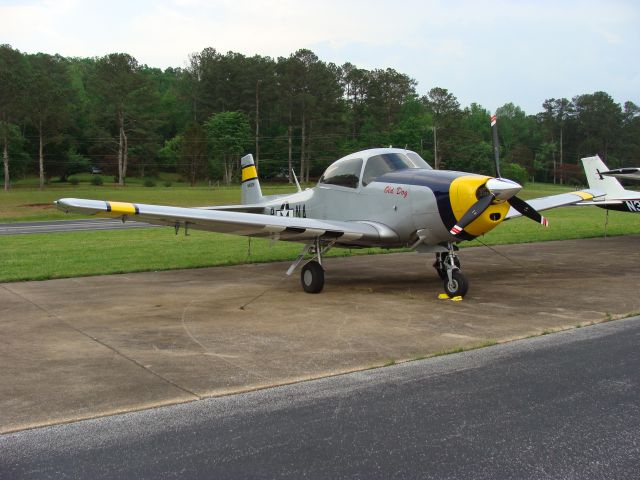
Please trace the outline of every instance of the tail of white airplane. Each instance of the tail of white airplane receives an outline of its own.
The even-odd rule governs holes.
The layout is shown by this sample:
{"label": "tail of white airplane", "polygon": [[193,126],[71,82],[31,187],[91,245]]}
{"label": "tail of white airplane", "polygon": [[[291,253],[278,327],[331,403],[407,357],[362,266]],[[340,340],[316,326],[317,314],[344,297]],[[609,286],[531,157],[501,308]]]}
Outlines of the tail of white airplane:
{"label": "tail of white airplane", "polygon": [[242,182],[241,193],[241,201],[243,205],[255,204],[260,203],[263,199],[263,197],[259,181],[256,168],[252,154],[249,154],[241,158],[242,177],[241,178]]}
{"label": "tail of white airplane", "polygon": [[605,193],[607,197],[624,195],[625,191],[624,188],[617,179],[609,176],[601,175],[601,172],[607,172],[609,169],[600,158],[601,157],[597,156],[583,158],[581,159],[584,168],[588,183],[590,189],[598,190]]}

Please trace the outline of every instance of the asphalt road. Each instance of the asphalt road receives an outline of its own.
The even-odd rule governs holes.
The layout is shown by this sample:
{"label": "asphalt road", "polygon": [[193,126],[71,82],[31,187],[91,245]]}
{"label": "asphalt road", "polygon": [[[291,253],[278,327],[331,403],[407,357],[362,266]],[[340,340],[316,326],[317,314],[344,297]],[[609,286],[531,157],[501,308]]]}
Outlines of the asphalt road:
{"label": "asphalt road", "polygon": [[67,232],[72,231],[127,229],[136,228],[147,228],[156,226],[141,222],[129,221],[125,223],[118,219],[108,219],[87,219],[67,220],[8,223],[0,224],[0,235],[11,235],[41,233]]}
{"label": "asphalt road", "polygon": [[0,478],[473,478],[638,478],[640,467],[640,317],[636,317],[469,352],[244,394],[4,435],[0,437]]}

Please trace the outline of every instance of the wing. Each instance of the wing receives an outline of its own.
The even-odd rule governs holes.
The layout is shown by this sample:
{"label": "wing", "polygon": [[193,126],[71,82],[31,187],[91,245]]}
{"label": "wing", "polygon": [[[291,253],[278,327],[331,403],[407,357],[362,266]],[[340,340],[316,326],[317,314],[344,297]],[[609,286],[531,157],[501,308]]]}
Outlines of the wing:
{"label": "wing", "polygon": [[[542,211],[563,206],[571,205],[580,202],[591,201],[596,197],[600,197],[604,193],[594,190],[589,189],[579,191],[555,195],[528,200],[527,203],[533,207],[537,211]],[[508,212],[505,219],[509,219],[521,216],[523,215],[512,207]]]}
{"label": "wing", "polygon": [[609,176],[614,177],[621,179],[625,179],[640,180],[640,168],[632,167],[634,168],[623,168],[600,172],[601,175]]}
{"label": "wing", "polygon": [[264,237],[288,241],[305,242],[317,238],[324,240],[335,240],[337,244],[362,246],[393,245],[398,241],[398,237],[394,231],[383,225],[372,222],[348,221],[329,221],[306,218],[276,216],[254,213],[152,205],[81,199],[65,198],[54,202],[61,211],[79,213],[147,222],[154,224],[188,228],[255,237]]}

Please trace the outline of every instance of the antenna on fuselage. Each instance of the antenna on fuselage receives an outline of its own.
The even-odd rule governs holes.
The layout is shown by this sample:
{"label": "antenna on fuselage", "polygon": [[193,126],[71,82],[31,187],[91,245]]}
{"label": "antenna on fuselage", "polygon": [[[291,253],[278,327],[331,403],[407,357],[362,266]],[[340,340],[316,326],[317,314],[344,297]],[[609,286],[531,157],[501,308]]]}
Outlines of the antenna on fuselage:
{"label": "antenna on fuselage", "polygon": [[292,169],[291,171],[297,187],[299,193],[300,192],[302,191],[302,190],[297,178],[297,177],[294,170]]}

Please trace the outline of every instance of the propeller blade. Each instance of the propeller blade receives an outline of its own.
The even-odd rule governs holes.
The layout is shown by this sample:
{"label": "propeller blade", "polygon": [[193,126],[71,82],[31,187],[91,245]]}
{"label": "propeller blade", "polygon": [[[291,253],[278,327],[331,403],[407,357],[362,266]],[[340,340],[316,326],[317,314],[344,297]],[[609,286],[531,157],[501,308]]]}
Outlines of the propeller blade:
{"label": "propeller blade", "polygon": [[548,227],[548,220],[527,203],[523,200],[515,196],[514,196],[507,200],[510,205],[516,210],[523,215],[541,224],[546,227]]}
{"label": "propeller blade", "polygon": [[496,177],[501,178],[499,166],[499,145],[497,127],[497,117],[495,114],[491,116],[492,138],[494,155],[494,162]]}
{"label": "propeller blade", "polygon": [[494,199],[494,195],[487,195],[482,197],[469,208],[458,222],[449,232],[453,235],[457,235],[462,232],[464,228],[468,225],[484,212],[491,204]]}

